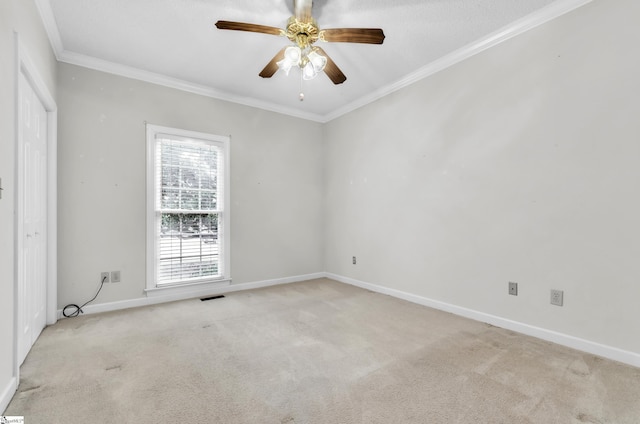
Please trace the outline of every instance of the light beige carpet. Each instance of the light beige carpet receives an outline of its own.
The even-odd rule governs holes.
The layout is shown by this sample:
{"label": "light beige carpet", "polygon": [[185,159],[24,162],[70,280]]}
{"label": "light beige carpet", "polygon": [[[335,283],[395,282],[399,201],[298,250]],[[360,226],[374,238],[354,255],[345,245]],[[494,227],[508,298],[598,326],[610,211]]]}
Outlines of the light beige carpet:
{"label": "light beige carpet", "polygon": [[325,279],[229,294],[223,299],[206,301],[192,300],[63,320],[44,331],[21,368],[22,382],[5,415],[25,415],[25,423],[265,423],[288,424],[317,423],[538,423],[542,424],[593,423],[640,424],[640,369],[635,368],[477,322]]}

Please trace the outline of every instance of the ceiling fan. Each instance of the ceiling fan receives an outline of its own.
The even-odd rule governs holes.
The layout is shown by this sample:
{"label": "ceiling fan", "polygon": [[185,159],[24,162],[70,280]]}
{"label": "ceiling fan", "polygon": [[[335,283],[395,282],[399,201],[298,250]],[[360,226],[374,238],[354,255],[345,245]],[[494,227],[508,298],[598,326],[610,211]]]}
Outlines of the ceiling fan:
{"label": "ceiling fan", "polygon": [[348,28],[320,29],[311,14],[312,10],[312,0],[294,0],[294,15],[289,19],[285,29],[269,26],[247,23],[220,20],[215,24],[218,29],[255,32],[287,37],[294,44],[281,49],[258,75],[264,78],[270,78],[280,69],[288,75],[290,69],[295,65],[302,70],[302,78],[306,80],[312,79],[323,71],[331,80],[335,84],[341,84],[347,79],[344,74],[322,48],[314,45],[317,41],[330,42],[341,42],[375,44],[382,44],[385,37],[382,29],[366,28]]}

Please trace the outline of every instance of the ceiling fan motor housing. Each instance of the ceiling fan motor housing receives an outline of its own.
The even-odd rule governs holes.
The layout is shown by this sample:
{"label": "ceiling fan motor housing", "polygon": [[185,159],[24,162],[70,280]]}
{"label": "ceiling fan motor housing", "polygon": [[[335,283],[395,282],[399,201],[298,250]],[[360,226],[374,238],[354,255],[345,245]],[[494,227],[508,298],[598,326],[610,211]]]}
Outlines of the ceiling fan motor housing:
{"label": "ceiling fan motor housing", "polygon": [[316,22],[313,18],[305,22],[300,21],[293,15],[288,22],[286,31],[284,31],[284,35],[299,46],[303,50],[322,38],[322,34]]}

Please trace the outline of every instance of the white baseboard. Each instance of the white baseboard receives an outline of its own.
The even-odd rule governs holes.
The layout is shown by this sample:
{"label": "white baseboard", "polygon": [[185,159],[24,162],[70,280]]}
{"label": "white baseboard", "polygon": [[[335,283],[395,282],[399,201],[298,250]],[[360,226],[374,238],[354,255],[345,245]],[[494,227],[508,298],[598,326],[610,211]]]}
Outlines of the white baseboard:
{"label": "white baseboard", "polygon": [[[237,291],[248,290],[321,278],[326,278],[404,300],[503,328],[592,354],[640,368],[640,354],[605,345],[565,334],[515,321],[489,314],[390,288],[369,283],[327,272],[309,274],[245,283],[218,286],[214,288],[198,289],[178,294],[158,295],[107,303],[86,306],[83,310],[85,314],[92,314],[193,298],[228,293]],[[58,317],[62,319],[62,311],[58,310]]]}
{"label": "white baseboard", "polygon": [[605,345],[554,331],[514,321],[497,316],[438,301],[409,293],[369,283],[330,273],[325,273],[325,277],[341,282],[429,307],[458,315],[477,321],[486,323],[551,342],[585,352],[596,355],[640,368],[640,354]]}
{"label": "white baseboard", "polygon": [[13,376],[8,382],[2,391],[0,395],[0,412],[1,410],[0,416],[3,416],[5,411],[14,395],[17,389],[17,379]]}
{"label": "white baseboard", "polygon": [[[211,296],[238,291],[254,289],[289,283],[305,281],[325,277],[325,272],[315,273],[246,283],[232,284],[224,284],[212,287],[208,286],[203,288],[198,286],[193,286],[191,290],[176,292],[156,293],[152,296],[146,296],[138,298],[112,302],[88,305],[83,308],[83,315],[94,314],[162,303],[207,296]],[[62,310],[57,310],[58,319],[66,318],[62,314]]]}
{"label": "white baseboard", "polygon": [[231,286],[227,292],[254,289],[278,285],[283,284],[287,284],[323,278],[327,275],[323,272],[309,274],[289,277],[273,279],[247,283],[238,284],[234,286]]}

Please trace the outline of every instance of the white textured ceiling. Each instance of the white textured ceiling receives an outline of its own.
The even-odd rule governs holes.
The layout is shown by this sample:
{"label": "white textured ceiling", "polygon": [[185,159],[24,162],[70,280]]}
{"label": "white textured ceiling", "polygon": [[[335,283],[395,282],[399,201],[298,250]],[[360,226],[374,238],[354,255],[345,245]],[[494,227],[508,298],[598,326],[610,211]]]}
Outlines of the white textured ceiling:
{"label": "white textured ceiling", "polygon": [[322,43],[323,48],[347,76],[347,82],[336,86],[324,75],[302,84],[306,100],[299,102],[300,78],[296,69],[287,77],[281,71],[269,80],[257,76],[270,59],[289,42],[286,38],[264,34],[218,30],[213,24],[218,20],[240,21],[284,28],[287,20],[293,13],[293,0],[36,0],[59,60],[177,87],[224,99],[319,121],[326,121],[478,51],[585,3],[579,0],[313,0],[313,14],[321,28],[357,27],[382,28],[387,36],[382,46],[345,43]]}

